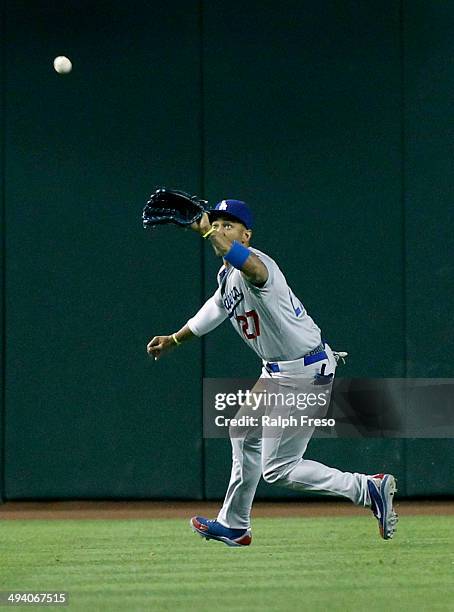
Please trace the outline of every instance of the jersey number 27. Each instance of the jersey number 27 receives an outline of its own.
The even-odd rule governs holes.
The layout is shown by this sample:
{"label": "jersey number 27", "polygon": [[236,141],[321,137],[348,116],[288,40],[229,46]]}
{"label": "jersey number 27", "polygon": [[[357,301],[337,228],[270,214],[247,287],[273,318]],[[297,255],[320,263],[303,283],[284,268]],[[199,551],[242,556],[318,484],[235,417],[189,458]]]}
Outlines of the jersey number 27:
{"label": "jersey number 27", "polygon": [[260,326],[258,314],[254,309],[250,311],[246,311],[244,315],[239,315],[235,318],[241,325],[244,336],[249,340],[255,339],[256,337],[260,336]]}

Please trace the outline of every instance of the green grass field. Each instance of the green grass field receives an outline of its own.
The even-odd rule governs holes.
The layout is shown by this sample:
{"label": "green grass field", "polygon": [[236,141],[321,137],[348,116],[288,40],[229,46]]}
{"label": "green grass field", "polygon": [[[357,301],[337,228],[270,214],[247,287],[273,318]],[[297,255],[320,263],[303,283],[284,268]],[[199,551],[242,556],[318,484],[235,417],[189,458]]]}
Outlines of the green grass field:
{"label": "green grass field", "polygon": [[0,524],[0,590],[64,590],[70,593],[70,609],[91,610],[208,610],[212,611],[259,610],[390,610],[454,610],[454,517],[442,516],[401,517],[398,533],[393,541],[385,542],[379,538],[375,520],[367,516],[350,518],[255,519],[252,547],[237,549],[215,542],[207,542],[191,532],[187,521],[178,520],[52,521],[5,521]]}

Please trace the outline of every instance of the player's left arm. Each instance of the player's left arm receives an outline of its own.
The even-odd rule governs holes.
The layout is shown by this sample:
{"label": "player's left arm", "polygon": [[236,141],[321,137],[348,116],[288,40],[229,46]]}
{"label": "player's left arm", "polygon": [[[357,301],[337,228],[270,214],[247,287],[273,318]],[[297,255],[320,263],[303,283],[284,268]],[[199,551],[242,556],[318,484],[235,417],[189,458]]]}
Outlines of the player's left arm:
{"label": "player's left arm", "polygon": [[[236,268],[240,270],[245,277],[250,283],[259,287],[264,285],[268,279],[268,270],[266,266],[260,258],[248,248],[228,238],[220,232],[214,231],[207,237],[216,247],[220,254]],[[210,230],[211,225],[208,219],[208,215],[205,214],[199,223],[194,225],[194,229],[203,236],[206,232]]]}

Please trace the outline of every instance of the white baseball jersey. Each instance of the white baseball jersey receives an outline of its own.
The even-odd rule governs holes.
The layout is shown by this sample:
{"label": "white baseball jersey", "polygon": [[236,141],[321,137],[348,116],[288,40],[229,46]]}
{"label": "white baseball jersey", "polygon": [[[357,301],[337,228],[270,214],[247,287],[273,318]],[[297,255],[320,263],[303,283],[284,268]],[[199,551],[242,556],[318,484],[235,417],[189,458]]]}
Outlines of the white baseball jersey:
{"label": "white baseball jersey", "polygon": [[234,328],[248,345],[265,361],[286,361],[299,359],[319,345],[321,341],[321,333],[319,328],[307,313],[303,305],[290,288],[283,274],[274,260],[264,253],[254,248],[249,247],[251,251],[259,257],[268,268],[268,278],[264,286],[260,288],[251,284],[240,271],[232,266],[221,268],[218,274],[218,288],[214,295],[216,305],[224,308]]}

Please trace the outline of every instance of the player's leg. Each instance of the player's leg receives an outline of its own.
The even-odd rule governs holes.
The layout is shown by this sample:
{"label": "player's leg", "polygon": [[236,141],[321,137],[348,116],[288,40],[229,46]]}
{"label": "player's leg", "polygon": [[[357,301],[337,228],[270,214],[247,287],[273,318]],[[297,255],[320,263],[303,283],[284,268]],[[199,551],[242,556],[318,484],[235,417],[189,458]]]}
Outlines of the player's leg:
{"label": "player's leg", "polygon": [[294,444],[288,439],[278,445],[274,444],[269,438],[263,438],[263,451],[264,455],[263,472],[264,479],[270,483],[276,483],[296,490],[309,491],[346,497],[356,504],[370,507],[379,524],[380,535],[385,539],[392,538],[396,529],[396,525],[398,518],[393,506],[393,500],[396,489],[396,482],[393,474],[385,474],[367,475],[359,473],[344,472],[312,460],[301,458],[297,459],[294,453],[304,451],[308,441],[304,444]]}
{"label": "player's leg", "polygon": [[[307,425],[279,428],[264,428],[262,466],[264,479],[271,484],[279,480],[279,484],[293,488],[332,494],[347,497],[357,504],[367,505],[368,498],[367,475],[345,472],[324,465],[315,461],[302,459],[309,441],[313,434],[315,427]],[[270,409],[271,416],[278,414],[283,418],[296,417],[298,422],[301,415],[308,417],[323,417],[328,410],[329,399],[325,400],[326,406],[319,405],[314,407],[305,406],[303,411],[295,403],[287,400],[292,397],[304,397],[317,391],[322,393],[324,397],[329,398],[336,367],[336,361],[330,349],[326,346],[328,359],[306,366],[301,360],[301,369],[296,373],[289,374],[284,372],[270,375],[270,384],[277,385],[280,402]],[[314,386],[315,376],[322,372],[329,384]]]}
{"label": "player's leg", "polygon": [[365,474],[344,472],[312,460],[296,457],[295,453],[299,451],[304,453],[308,440],[305,445],[295,444],[293,440],[287,439],[277,447],[271,440],[265,442],[271,449],[279,454],[279,462],[274,458],[270,460],[268,450],[267,455],[268,459],[264,461],[263,470],[264,479],[270,483],[277,483],[298,490],[310,491],[346,497],[356,504],[365,506],[370,504],[368,489],[368,478]]}
{"label": "player's leg", "polygon": [[261,460],[261,440],[257,432],[251,432],[242,437],[235,437],[231,438],[232,448],[232,467],[230,480],[223,505],[218,515],[217,520],[226,527],[235,528],[250,528],[250,515],[255,492],[262,473]]}
{"label": "player's leg", "polygon": [[[392,536],[397,518],[392,507],[392,499],[395,489],[395,481],[392,475],[378,475],[374,477],[359,473],[344,472],[317,462],[303,458],[308,443],[314,431],[313,427],[296,428],[284,428],[282,431],[264,430],[262,445],[262,467],[264,479],[268,482],[275,483],[294,489],[336,495],[346,497],[358,505],[371,506],[380,523],[380,531],[385,539]],[[301,392],[307,384],[320,370],[321,366],[325,364],[324,373],[327,375],[335,373],[336,362],[329,347],[327,346],[328,360],[304,367],[300,376],[292,380],[284,376],[279,381],[283,389]],[[290,416],[298,411],[291,407],[287,409]],[[279,413],[285,412],[286,406],[279,406]]]}
{"label": "player's leg", "polygon": [[[250,522],[251,509],[256,489],[262,473],[261,452],[261,427],[250,427],[246,428],[231,428],[230,433],[232,449],[232,466],[230,480],[222,507],[215,521],[198,516],[191,519],[191,527],[205,538],[219,540],[231,546],[249,545],[251,541]],[[251,415],[251,406],[246,404],[241,408],[236,417],[247,416]],[[253,393],[259,393],[261,389],[261,384],[259,380],[252,390]]]}

